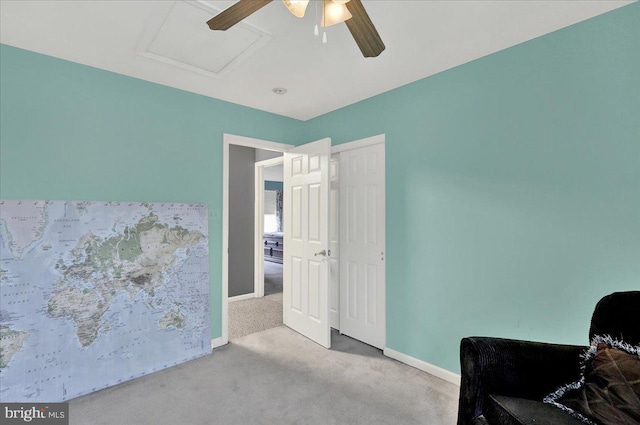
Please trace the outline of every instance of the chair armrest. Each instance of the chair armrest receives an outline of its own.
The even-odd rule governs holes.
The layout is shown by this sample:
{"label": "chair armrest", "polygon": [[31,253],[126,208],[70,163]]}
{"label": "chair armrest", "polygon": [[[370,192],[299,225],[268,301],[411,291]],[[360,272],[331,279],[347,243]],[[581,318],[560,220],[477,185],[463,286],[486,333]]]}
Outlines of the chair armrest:
{"label": "chair armrest", "polygon": [[560,386],[579,379],[580,371],[580,357],[588,347],[554,344],[486,337],[470,337],[462,339],[460,348],[461,378],[458,419],[458,425],[473,425],[474,419],[482,415],[485,402],[490,394],[495,394],[541,401],[544,396],[554,391]]}

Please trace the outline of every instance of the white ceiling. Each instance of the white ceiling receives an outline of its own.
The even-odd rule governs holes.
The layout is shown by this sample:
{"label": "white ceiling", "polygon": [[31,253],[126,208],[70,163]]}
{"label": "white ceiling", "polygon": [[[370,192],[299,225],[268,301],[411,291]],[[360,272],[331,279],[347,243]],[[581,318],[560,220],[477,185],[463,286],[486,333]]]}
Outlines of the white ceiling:
{"label": "white ceiling", "polygon": [[[328,44],[324,45],[312,34],[316,19],[316,2],[312,1],[304,19],[298,19],[289,13],[279,0],[274,1],[225,33],[209,30],[205,22],[209,17],[231,5],[234,1],[78,0],[13,1],[0,0],[0,42],[6,44],[290,117],[306,120],[606,12],[634,1],[478,1],[404,1],[362,0],[387,47],[378,58],[363,58],[345,25],[341,24],[327,28]],[[286,87],[289,93],[281,97],[272,93],[273,87]]]}

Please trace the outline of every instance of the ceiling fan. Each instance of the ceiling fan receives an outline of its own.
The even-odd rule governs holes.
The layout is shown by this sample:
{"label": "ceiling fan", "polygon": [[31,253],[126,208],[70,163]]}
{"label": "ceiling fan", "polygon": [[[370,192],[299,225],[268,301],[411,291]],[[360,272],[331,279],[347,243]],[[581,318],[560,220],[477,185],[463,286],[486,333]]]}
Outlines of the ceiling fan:
{"label": "ceiling fan", "polygon": [[[323,0],[323,15],[321,26],[325,27],[339,23],[344,21],[360,49],[364,57],[376,57],[386,49],[382,40],[360,0]],[[211,30],[227,30],[274,0],[239,0],[239,1],[206,22]],[[302,18],[310,0],[282,0],[285,6],[297,17]]]}

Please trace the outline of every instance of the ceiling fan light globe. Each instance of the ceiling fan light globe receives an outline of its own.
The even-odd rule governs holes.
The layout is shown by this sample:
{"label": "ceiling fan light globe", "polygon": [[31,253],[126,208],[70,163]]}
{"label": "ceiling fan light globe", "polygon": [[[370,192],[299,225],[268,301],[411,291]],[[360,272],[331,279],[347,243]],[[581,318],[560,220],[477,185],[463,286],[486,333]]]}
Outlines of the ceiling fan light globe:
{"label": "ceiling fan light globe", "polygon": [[292,14],[297,17],[300,18],[304,17],[309,0],[282,0],[283,3]]}
{"label": "ceiling fan light globe", "polygon": [[340,3],[342,2],[331,0],[323,0],[323,15],[321,25],[323,27],[331,26],[340,23],[344,22],[352,18],[352,15],[349,11],[346,5],[346,2]]}

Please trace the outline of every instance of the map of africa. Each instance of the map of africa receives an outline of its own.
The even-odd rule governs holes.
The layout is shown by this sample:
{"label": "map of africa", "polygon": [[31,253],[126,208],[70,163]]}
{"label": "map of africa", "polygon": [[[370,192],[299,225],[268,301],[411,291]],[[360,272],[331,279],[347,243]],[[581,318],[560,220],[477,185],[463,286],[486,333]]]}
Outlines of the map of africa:
{"label": "map of africa", "polygon": [[126,381],[210,353],[210,335],[207,207],[201,204],[107,202],[32,201],[0,200],[0,399],[4,402],[59,402]]}

